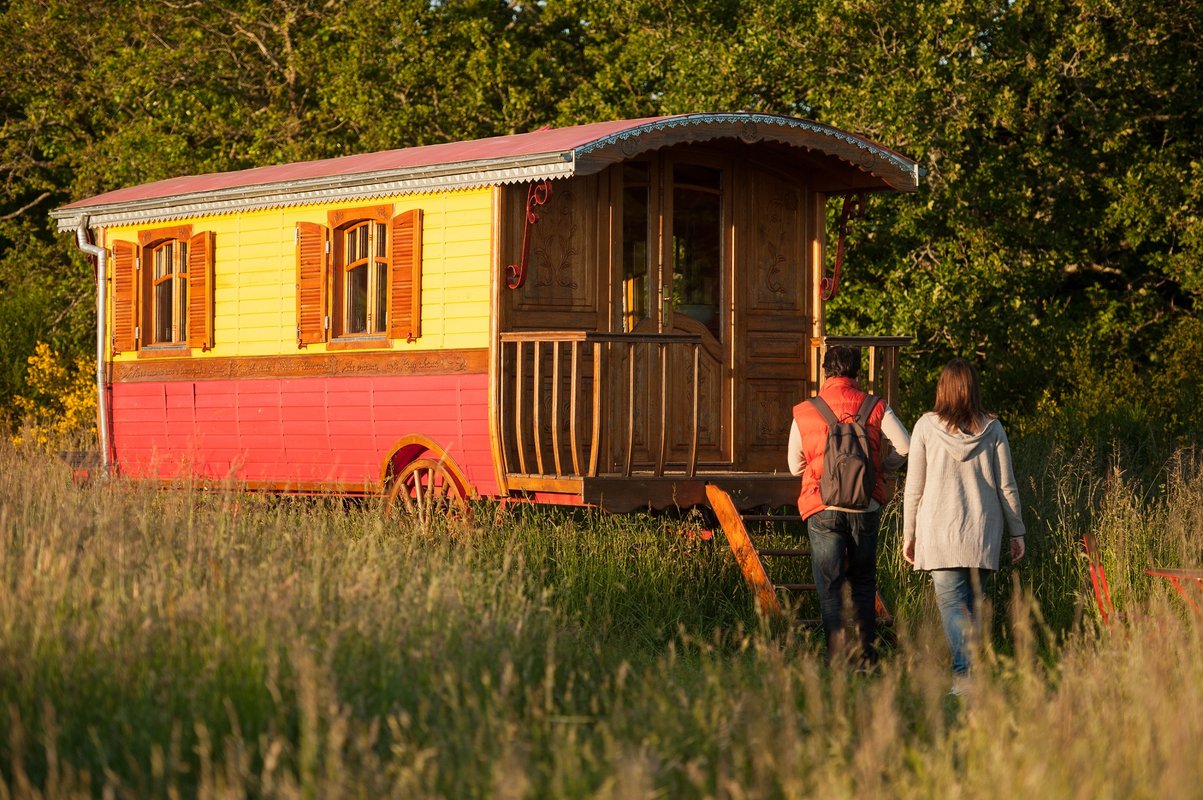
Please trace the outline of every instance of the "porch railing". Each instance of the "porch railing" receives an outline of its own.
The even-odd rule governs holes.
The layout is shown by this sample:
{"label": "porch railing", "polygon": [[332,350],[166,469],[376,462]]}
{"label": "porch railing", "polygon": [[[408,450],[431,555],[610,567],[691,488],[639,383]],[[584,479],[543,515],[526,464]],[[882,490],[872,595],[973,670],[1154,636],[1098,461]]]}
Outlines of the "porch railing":
{"label": "porch railing", "polygon": [[912,339],[902,336],[826,336],[811,339],[811,367],[810,384],[816,392],[823,381],[821,364],[824,351],[830,346],[843,345],[860,348],[867,353],[866,370],[860,381],[862,388],[885,399],[891,407],[897,407],[898,391],[898,357],[900,348],[910,343]]}
{"label": "porch railing", "polygon": [[[701,336],[690,334],[651,334],[574,331],[525,331],[500,333],[498,425],[506,471],[514,488],[563,489],[574,479],[597,476],[602,472],[632,475],[636,445],[636,407],[657,411],[643,430],[658,431],[658,440],[643,443],[655,454],[651,473],[662,476],[670,465],[692,477],[697,467],[699,396],[699,352]],[[669,396],[670,366],[679,352],[692,364],[689,452],[684,463],[668,463]],[[648,368],[637,373],[636,364],[641,354]]]}

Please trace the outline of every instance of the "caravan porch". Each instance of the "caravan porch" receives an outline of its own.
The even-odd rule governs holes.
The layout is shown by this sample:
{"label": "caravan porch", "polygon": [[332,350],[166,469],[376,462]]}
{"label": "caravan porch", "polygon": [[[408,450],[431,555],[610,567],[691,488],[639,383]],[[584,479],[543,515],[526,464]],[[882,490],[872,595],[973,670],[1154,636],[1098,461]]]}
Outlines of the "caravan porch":
{"label": "caravan porch", "polygon": [[[706,483],[720,483],[741,507],[790,505],[796,498],[798,480],[787,472],[784,453],[789,424],[788,415],[781,419],[781,470],[749,470],[741,465],[741,444],[734,424],[757,399],[751,392],[737,391],[726,419],[703,420],[704,370],[698,369],[702,336],[682,333],[612,333],[581,331],[526,331],[500,333],[497,371],[495,432],[507,492],[544,496],[559,495],[614,511],[704,504]],[[820,385],[819,365],[824,348],[837,344],[861,347],[865,354],[862,386],[892,403],[897,394],[898,350],[909,341],[906,337],[827,337],[811,340],[806,384],[811,395]],[[700,455],[699,434],[709,423],[733,438],[730,460],[708,459]]]}

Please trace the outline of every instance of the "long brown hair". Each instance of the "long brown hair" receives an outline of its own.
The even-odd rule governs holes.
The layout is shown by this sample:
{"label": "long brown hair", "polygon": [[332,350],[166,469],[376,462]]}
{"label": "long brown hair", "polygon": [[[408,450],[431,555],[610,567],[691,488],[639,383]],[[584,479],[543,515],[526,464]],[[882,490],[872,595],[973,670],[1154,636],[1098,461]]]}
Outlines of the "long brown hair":
{"label": "long brown hair", "polygon": [[938,380],[934,412],[944,422],[968,433],[976,433],[980,431],[989,415],[982,404],[979,384],[976,372],[970,363],[963,358],[957,357],[949,361],[942,371]]}

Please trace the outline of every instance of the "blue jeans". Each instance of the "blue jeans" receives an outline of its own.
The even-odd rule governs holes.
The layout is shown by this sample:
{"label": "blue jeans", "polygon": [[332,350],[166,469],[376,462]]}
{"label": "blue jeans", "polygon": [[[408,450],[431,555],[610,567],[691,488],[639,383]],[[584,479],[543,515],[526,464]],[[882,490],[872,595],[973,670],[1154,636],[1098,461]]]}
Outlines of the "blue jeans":
{"label": "blue jeans", "polygon": [[932,570],[931,572],[942,622],[952,659],[952,670],[955,675],[966,675],[970,667],[970,650],[973,642],[980,634],[980,601],[991,572],[974,568],[949,568]]}
{"label": "blue jeans", "polygon": [[829,659],[842,647],[845,622],[843,618],[844,586],[848,585],[859,632],[861,659],[870,663],[876,660],[876,551],[881,514],[880,509],[857,513],[827,509],[807,517],[808,532],[811,545],[812,572],[816,586]]}

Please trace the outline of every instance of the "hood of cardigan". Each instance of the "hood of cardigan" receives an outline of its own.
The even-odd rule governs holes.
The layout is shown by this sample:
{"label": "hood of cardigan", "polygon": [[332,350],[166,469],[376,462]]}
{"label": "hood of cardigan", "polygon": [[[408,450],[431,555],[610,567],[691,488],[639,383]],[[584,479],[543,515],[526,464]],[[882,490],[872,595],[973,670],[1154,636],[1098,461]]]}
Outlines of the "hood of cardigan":
{"label": "hood of cardigan", "polygon": [[964,433],[958,430],[950,430],[938,416],[931,414],[932,427],[936,435],[929,443],[929,448],[934,443],[946,450],[950,456],[962,462],[976,458],[982,451],[994,443],[996,439],[995,427],[998,423],[997,418],[990,418],[979,432],[971,434]]}

